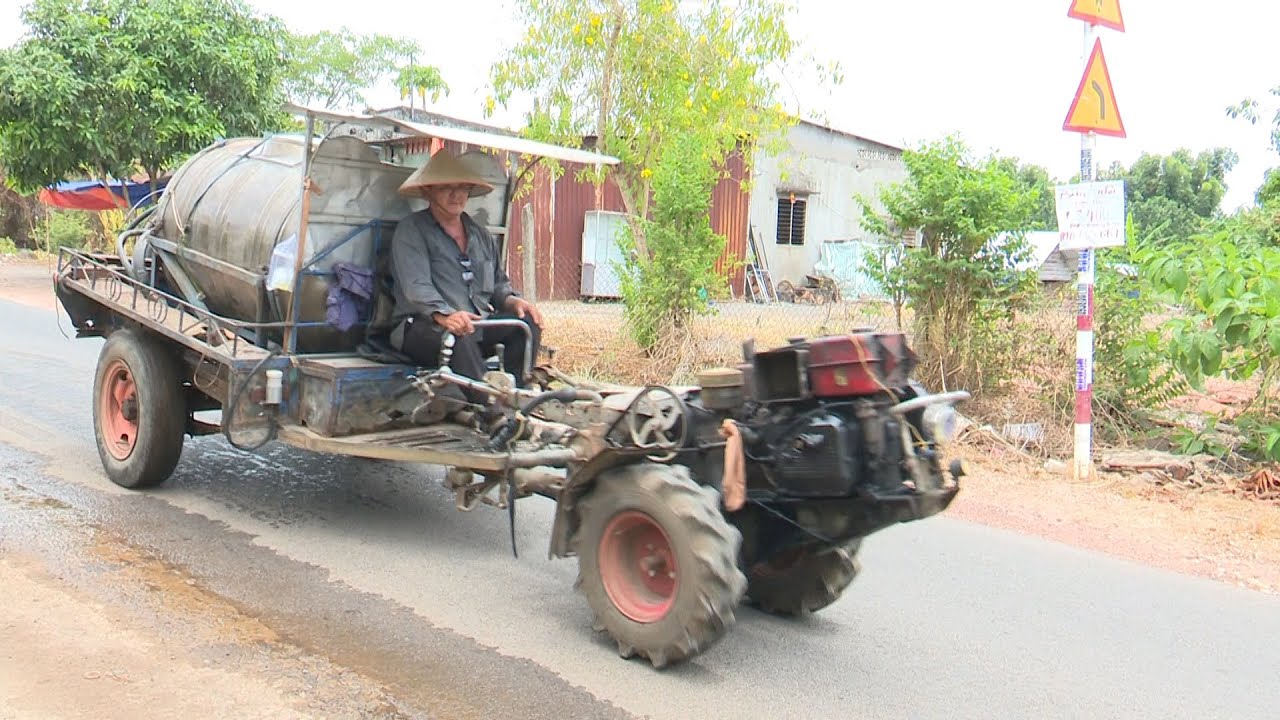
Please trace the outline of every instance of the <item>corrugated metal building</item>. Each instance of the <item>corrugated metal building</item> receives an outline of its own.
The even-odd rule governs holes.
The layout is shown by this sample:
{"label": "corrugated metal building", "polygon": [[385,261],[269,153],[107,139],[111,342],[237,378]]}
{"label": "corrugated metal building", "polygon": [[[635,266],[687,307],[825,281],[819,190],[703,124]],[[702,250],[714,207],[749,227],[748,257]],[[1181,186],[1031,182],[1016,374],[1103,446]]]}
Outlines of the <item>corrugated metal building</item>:
{"label": "corrugated metal building", "polygon": [[[790,128],[785,151],[776,156],[762,155],[756,159],[752,179],[753,193],[749,216],[758,248],[775,286],[784,280],[800,286],[823,260],[825,243],[876,243],[861,226],[863,213],[855,197],[861,195],[876,203],[881,186],[904,181],[907,175],[901,148],[805,121]],[[864,255],[866,251],[842,247],[840,255]],[[866,284],[860,278],[835,278],[842,284]]]}
{"label": "corrugated metal building", "polygon": [[[748,260],[748,231],[752,231],[775,284],[785,279],[800,284],[822,259],[822,244],[829,241],[850,242],[865,239],[854,194],[875,197],[881,184],[906,178],[899,148],[803,121],[790,130],[787,150],[777,157],[758,156],[751,179],[754,194],[746,189],[747,168],[741,155],[730,156],[724,175],[713,191],[710,219],[712,229],[726,238],[726,249],[717,268],[737,267],[729,282],[734,297],[742,298],[745,288],[741,262]],[[565,172],[553,180],[544,167],[536,167],[531,191],[511,202],[509,219],[510,235],[506,243],[509,274],[527,294],[541,300],[576,300],[584,295],[584,232],[589,212],[623,212],[621,193],[611,180],[598,187],[575,178],[580,166],[565,165]],[[459,154],[475,149],[437,141],[391,137],[366,137],[384,144],[386,160],[417,167],[442,146]],[[413,120],[512,134],[510,131],[414,109]],[[378,113],[410,119],[408,107],[384,109]],[[588,286],[594,269],[587,267]],[[508,168],[511,159],[499,156]]]}
{"label": "corrugated metal building", "polygon": [[1024,238],[1030,249],[1030,257],[1018,266],[1020,270],[1034,270],[1042,283],[1070,283],[1076,281],[1079,254],[1078,250],[1064,250],[1059,247],[1059,232],[1055,231],[1034,231],[1026,232]]}
{"label": "corrugated metal building", "polygon": [[[623,212],[624,204],[616,184],[609,179],[601,187],[575,178],[582,167],[566,163],[562,174],[553,180],[546,167],[536,165],[531,190],[513,200],[508,208],[510,236],[506,240],[508,273],[525,294],[540,300],[579,299],[583,293],[583,237],[588,212]],[[727,172],[712,192],[711,228],[727,238],[726,249],[717,267],[723,271],[732,264],[731,259],[745,257],[749,196],[743,186],[745,163],[736,155],[728,161]],[[418,167],[442,147],[458,155],[477,149],[462,144],[391,135],[373,130],[361,132],[366,140],[382,145],[384,161]],[[514,135],[508,130],[419,110],[400,107],[380,110],[378,114],[431,123]],[[740,266],[730,279],[733,294],[740,296],[744,285]],[[508,169],[515,165],[505,152],[496,157]],[[473,204],[494,203],[498,198],[481,199]],[[525,282],[531,271],[533,283]],[[532,225],[532,235],[525,225]]]}

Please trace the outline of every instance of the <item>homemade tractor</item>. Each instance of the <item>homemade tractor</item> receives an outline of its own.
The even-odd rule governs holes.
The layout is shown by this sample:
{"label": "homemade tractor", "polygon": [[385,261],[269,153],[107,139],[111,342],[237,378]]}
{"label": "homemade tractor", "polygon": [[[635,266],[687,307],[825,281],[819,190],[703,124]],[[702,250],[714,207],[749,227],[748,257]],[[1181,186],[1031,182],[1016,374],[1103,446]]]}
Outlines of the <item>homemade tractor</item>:
{"label": "homemade tractor", "polygon": [[[320,452],[445,466],[444,480],[462,511],[488,504],[510,513],[514,531],[516,500],[538,494],[556,503],[549,555],[578,558],[580,587],[596,617],[595,626],[615,639],[622,656],[641,655],[658,667],[694,656],[722,636],[744,599],[768,612],[802,615],[835,602],[857,573],[859,544],[871,532],[944,511],[958,491],[959,462],[944,467],[943,447],[954,431],[954,405],[965,393],[929,394],[909,378],[916,360],[901,334],[860,333],[793,340],[784,346],[757,350],[747,341],[740,365],[703,371],[696,386],[619,387],[576,380],[532,358],[521,368],[492,366],[481,381],[452,372],[448,341],[438,367],[414,367],[377,340],[389,329],[388,246],[396,221],[416,209],[395,190],[413,169],[387,163],[352,128],[377,128],[528,157],[583,164],[616,163],[611,157],[496,134],[288,106],[306,119],[306,135],[224,140],[198,153],[180,168],[152,208],[132,215],[113,256],[61,251],[55,291],[80,336],[105,337],[94,384],[93,415],[99,453],[109,479],[137,490],[162,483],[178,464],[185,436],[221,433],[237,448],[252,450],[272,440]],[[520,177],[488,152],[463,154],[503,190],[474,200],[473,214],[505,239],[508,203]],[[354,320],[334,316],[342,292],[360,311]],[[312,137],[317,118],[329,124],[326,136]],[[217,410],[216,424],[196,417]]]}

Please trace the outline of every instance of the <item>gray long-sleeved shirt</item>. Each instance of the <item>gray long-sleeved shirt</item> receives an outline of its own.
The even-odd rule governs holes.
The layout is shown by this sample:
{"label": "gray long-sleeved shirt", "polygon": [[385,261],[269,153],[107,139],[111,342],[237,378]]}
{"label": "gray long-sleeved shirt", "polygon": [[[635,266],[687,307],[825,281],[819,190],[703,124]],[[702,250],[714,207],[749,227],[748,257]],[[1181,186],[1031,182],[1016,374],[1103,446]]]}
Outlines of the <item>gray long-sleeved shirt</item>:
{"label": "gray long-sleeved shirt", "polygon": [[[518,295],[497,259],[497,243],[490,233],[464,213],[462,219],[468,241],[465,255],[427,209],[405,217],[399,222],[391,243],[391,268],[395,306],[394,319],[398,322],[409,316],[421,314],[429,317],[434,313],[448,314],[464,310],[485,317],[502,310],[510,297]],[[466,259],[470,262],[470,280],[467,279]]]}

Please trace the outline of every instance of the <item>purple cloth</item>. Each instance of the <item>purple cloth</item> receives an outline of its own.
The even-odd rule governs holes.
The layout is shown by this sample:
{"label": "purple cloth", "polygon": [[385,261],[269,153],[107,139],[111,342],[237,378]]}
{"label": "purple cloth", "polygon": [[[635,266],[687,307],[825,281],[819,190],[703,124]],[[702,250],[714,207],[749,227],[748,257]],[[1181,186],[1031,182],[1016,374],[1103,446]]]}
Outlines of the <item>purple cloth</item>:
{"label": "purple cloth", "polygon": [[346,331],[358,323],[362,312],[367,309],[373,296],[374,282],[372,270],[356,265],[340,262],[333,266],[336,282],[331,283],[327,297],[327,322],[342,331]]}

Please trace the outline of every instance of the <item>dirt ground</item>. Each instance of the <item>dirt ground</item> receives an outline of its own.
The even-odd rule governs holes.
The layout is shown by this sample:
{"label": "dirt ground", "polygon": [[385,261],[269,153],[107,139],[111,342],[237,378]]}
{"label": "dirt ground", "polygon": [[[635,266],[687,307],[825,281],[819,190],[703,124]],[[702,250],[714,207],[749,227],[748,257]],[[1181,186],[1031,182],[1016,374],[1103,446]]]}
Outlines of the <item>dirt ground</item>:
{"label": "dirt ground", "polygon": [[[141,625],[78,591],[31,560],[0,553],[0,587],[5,587],[6,613],[0,625],[0,701],[0,720],[54,717],[139,717],[150,697],[176,698],[163,716],[176,716],[195,707],[195,715],[250,717],[293,717],[300,709],[297,695],[227,668],[196,664],[166,639],[163,624]],[[969,465],[962,491],[947,515],[1038,536],[1156,566],[1269,593],[1280,591],[1280,506],[1214,492],[1163,488],[1117,475],[1105,475],[1097,482],[1077,483],[1016,452],[986,445],[957,447]],[[39,308],[56,308],[51,288],[52,262],[0,256],[0,298]],[[235,610],[207,602],[198,607],[200,622],[254,632],[252,621],[236,615]],[[164,588],[182,590],[181,582],[166,577]],[[175,663],[195,674],[169,672]],[[39,645],[41,653],[15,651]]]}
{"label": "dirt ground", "polygon": [[966,459],[970,476],[962,481],[962,489],[947,515],[1042,537],[1186,574],[1201,576],[1263,592],[1280,594],[1280,506],[1212,491],[1198,491],[1153,486],[1147,482],[1117,474],[1104,474],[1092,483],[1074,483],[1064,474],[1050,472],[1021,456],[988,447],[960,447],[960,455]]}
{"label": "dirt ground", "polygon": [[[315,717],[329,713],[350,717],[401,717],[378,686],[284,644],[267,629],[155,563],[127,557],[102,557],[113,576],[106,586],[113,592],[106,598],[96,595],[101,585],[79,586],[50,571],[44,559],[0,552],[0,587],[4,587],[5,608],[0,625],[0,720],[51,720],[63,718],[149,718],[198,717],[282,719]],[[149,594],[159,606],[140,610],[114,594]],[[317,698],[312,683],[330,688]],[[247,647],[256,651],[248,658],[238,649]],[[118,555],[122,546],[112,546],[108,552]]]}
{"label": "dirt ground", "polygon": [[36,307],[52,309],[57,307],[52,278],[56,270],[56,260],[26,259],[15,256],[0,255],[0,298]]}

